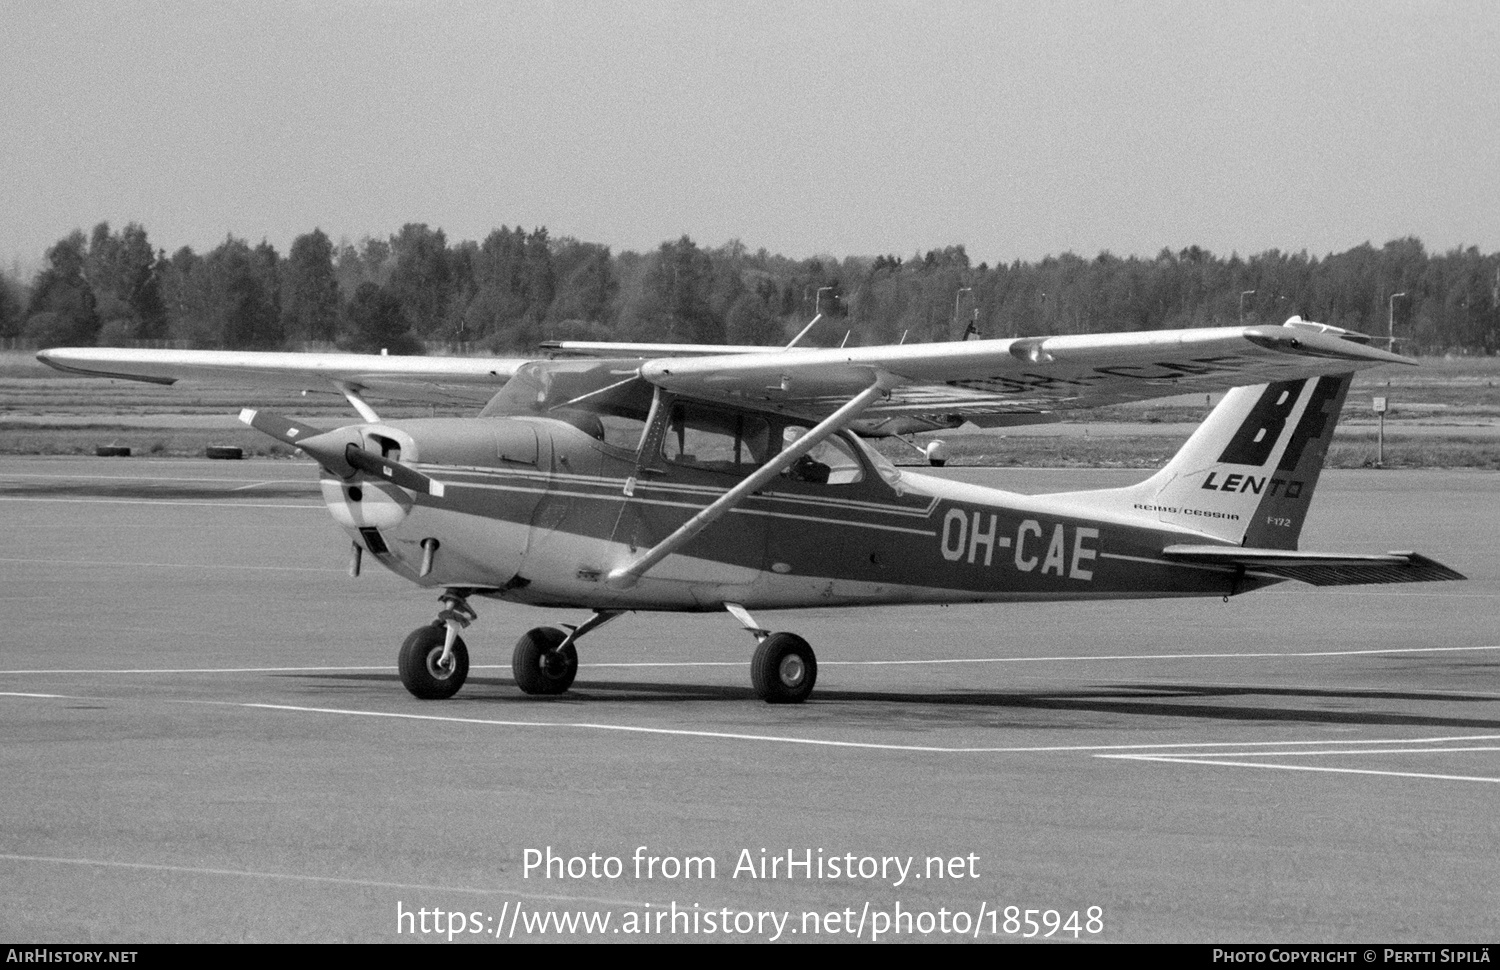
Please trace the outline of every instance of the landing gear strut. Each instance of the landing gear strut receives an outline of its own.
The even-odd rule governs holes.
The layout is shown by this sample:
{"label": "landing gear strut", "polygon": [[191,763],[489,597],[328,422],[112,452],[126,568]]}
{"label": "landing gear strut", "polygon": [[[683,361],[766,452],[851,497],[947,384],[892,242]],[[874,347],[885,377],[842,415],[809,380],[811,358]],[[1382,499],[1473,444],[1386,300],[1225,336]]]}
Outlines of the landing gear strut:
{"label": "landing gear strut", "polygon": [[583,635],[621,615],[621,611],[596,610],[590,619],[577,626],[535,628],[520,638],[514,649],[512,664],[513,674],[518,687],[525,693],[535,695],[555,695],[567,691],[575,679],[578,662],[575,642]]}
{"label": "landing gear strut", "polygon": [[515,681],[524,693],[536,695],[550,695],[563,693],[570,687],[576,675],[577,661],[576,649],[570,644],[563,648],[568,635],[562,630],[551,627],[538,627],[523,635],[514,648],[512,665]]}
{"label": "landing gear strut", "polygon": [[751,679],[755,695],[772,704],[791,704],[803,702],[811,693],[816,682],[817,666],[815,654],[806,640],[793,633],[774,633],[760,626],[741,604],[725,603],[725,607],[759,643],[751,663]]}
{"label": "landing gear strut", "polygon": [[455,695],[465,682],[469,668],[467,647],[458,633],[477,617],[468,603],[464,591],[448,590],[440,598],[447,606],[431,624],[414,630],[405,640],[398,655],[398,668],[403,685],[415,696],[422,699],[445,699]]}

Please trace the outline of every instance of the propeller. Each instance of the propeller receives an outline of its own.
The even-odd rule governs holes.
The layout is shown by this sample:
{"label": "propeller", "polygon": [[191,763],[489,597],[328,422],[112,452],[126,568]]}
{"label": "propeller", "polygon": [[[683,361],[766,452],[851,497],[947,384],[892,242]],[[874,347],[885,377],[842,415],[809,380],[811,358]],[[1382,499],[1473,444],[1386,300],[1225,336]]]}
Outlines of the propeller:
{"label": "propeller", "polygon": [[389,481],[403,488],[441,498],[444,493],[443,484],[406,465],[369,451],[364,446],[364,437],[357,427],[348,427],[327,431],[309,426],[277,414],[245,408],[240,415],[240,420],[255,429],[301,450],[331,473],[345,479],[352,478],[357,471]]}
{"label": "propeller", "polygon": [[351,442],[345,447],[345,461],[354,468],[372,476],[381,477],[403,488],[418,492],[425,492],[435,497],[443,497],[444,485],[406,465],[375,454]]}
{"label": "propeller", "polygon": [[305,425],[278,414],[259,411],[252,409],[245,409],[240,412],[239,419],[251,427],[286,443],[299,447],[302,439],[323,434],[323,430]]}

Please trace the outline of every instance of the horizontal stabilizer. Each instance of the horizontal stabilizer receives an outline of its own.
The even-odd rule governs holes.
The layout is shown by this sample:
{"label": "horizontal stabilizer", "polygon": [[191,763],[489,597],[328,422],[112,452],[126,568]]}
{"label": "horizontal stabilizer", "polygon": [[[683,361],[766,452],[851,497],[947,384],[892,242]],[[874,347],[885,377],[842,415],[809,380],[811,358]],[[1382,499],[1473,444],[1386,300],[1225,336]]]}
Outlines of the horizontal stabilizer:
{"label": "horizontal stabilizer", "polygon": [[1399,583],[1462,580],[1467,578],[1454,570],[1414,552],[1392,552],[1382,555],[1338,554],[1220,546],[1174,545],[1165,548],[1162,553],[1167,559],[1195,564],[1234,567],[1320,586]]}

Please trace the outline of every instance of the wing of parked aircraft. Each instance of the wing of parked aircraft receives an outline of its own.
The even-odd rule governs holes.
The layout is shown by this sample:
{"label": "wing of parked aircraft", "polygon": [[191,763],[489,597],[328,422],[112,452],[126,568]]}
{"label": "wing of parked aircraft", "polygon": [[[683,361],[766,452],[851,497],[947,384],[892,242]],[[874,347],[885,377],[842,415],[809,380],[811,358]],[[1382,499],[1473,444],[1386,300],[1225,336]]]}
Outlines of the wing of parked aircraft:
{"label": "wing of parked aircraft", "polygon": [[1082,409],[1173,395],[1345,372],[1384,363],[1412,363],[1408,359],[1318,330],[1293,325],[1025,338],[862,348],[843,348],[646,360],[639,371],[647,381],[679,394],[771,408],[820,418],[874,382],[880,382],[888,394],[865,410],[865,418],[937,418],[955,413],[983,425],[988,416]]}
{"label": "wing of parked aircraft", "polygon": [[[1287,325],[1025,338],[851,348],[724,348],[712,355],[703,346],[586,344],[576,346],[607,358],[596,363],[611,381],[641,380],[675,394],[822,420],[873,385],[882,391],[862,412],[858,429],[867,434],[899,434],[956,426],[966,420],[984,426],[1018,423],[1050,413],[1343,372],[1386,363],[1412,363],[1408,359],[1361,343],[1354,334],[1294,319]],[[165,383],[183,381],[343,392],[354,403],[364,396],[447,404],[484,404],[522,368],[539,377],[588,363],[510,358],[396,357],[369,355],[72,348],[40,351],[38,358],[55,368],[81,374]]]}
{"label": "wing of parked aircraft", "polygon": [[[305,453],[320,465],[323,500],[351,540],[353,575],[366,555],[419,586],[445,588],[438,620],[412,631],[398,654],[402,681],[419,698],[451,697],[468,675],[467,649],[458,633],[474,619],[470,596],[591,609],[584,623],[535,628],[518,641],[511,663],[516,682],[528,694],[567,691],[577,670],[577,638],[628,611],[726,609],[757,639],[751,677],[758,695],[778,704],[805,700],[816,680],[816,657],[805,639],[761,626],[748,610],[894,603],[1233,595],[1291,578],[1318,585],[1459,579],[1459,573],[1413,552],[1370,555],[1298,551],[1297,539],[1354,371],[1384,363],[1412,363],[1347,332],[1293,319],[1285,325],[821,349],[592,344],[575,350],[587,359],[421,358],[352,355],[81,349],[43,350],[39,359],[67,372],[170,384],[182,381],[341,393],[365,421],[325,431],[276,414],[246,409],[241,420]],[[996,425],[1115,403],[1221,390],[1228,393],[1165,469],[1136,485],[1032,497],[898,469],[849,434],[894,435],[973,423]],[[477,416],[382,421],[365,397],[486,405]],[[940,441],[921,449],[938,465]]]}
{"label": "wing of parked aircraft", "polygon": [[419,357],[330,353],[291,353],[103,348],[62,348],[39,351],[38,360],[63,372],[164,384],[183,382],[342,393],[435,404],[484,405],[510,378],[525,359],[470,357]]}

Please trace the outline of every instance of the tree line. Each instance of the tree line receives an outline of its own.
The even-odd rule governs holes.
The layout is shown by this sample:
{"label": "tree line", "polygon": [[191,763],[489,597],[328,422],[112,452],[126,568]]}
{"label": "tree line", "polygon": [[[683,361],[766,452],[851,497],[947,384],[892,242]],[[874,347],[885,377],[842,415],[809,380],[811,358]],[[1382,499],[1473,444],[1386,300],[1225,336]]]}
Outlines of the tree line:
{"label": "tree line", "polygon": [[133,222],[117,232],[102,222],[87,235],[75,230],[47,250],[43,269],[28,283],[0,274],[0,338],[20,338],[34,345],[173,346],[263,350],[337,347],[362,352],[420,353],[432,345],[499,354],[532,352],[543,339],[575,339],[760,344],[784,343],[818,311],[830,319],[810,335],[811,342],[860,345],[961,339],[969,330],[987,338],[1280,322],[1292,315],[1383,336],[1389,325],[1406,352],[1494,354],[1500,347],[1500,254],[1483,254],[1473,247],[1432,255],[1413,237],[1317,257],[1274,250],[1247,257],[1219,257],[1196,246],[1151,257],[1065,254],[1031,262],[973,266],[962,245],[903,256],[792,259],[732,242],[704,249],[686,235],[643,254],[550,235],[545,228],[500,227],[481,241],[450,242],[442,230],[411,223],[390,237],[334,242],[320,228],[297,237],[286,254],[231,236],[209,252],[154,249],[145,228]]}

